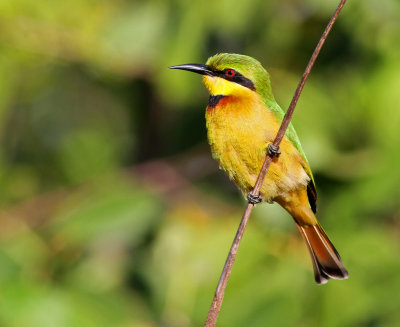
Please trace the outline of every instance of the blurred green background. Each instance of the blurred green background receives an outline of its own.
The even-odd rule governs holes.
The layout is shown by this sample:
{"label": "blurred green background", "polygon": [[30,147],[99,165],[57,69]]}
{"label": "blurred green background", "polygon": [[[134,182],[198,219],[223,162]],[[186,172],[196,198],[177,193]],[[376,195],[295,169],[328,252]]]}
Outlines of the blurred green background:
{"label": "blurred green background", "polygon": [[[192,1],[182,0],[114,1],[76,0],[62,1],[0,0],[0,327],[129,326],[200,326],[204,322],[220,272],[246,202],[210,156],[206,138],[204,111],[208,95],[198,75],[166,69],[171,65],[204,61],[216,52],[235,52],[250,55],[260,60],[270,72],[276,100],[286,109],[317,41],[339,1],[252,0]],[[308,253],[290,217],[277,205],[257,206],[246,231],[228,287],[218,326],[400,326],[400,90],[400,0],[348,1],[319,57],[297,107],[293,120],[315,175],[319,197],[319,218],[337,247],[351,278],[316,286]]]}

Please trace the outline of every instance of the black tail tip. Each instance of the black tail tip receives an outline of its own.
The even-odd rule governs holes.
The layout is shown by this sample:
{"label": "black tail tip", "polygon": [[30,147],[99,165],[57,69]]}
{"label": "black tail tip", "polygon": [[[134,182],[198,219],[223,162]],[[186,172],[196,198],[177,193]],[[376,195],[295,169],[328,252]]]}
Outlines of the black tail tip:
{"label": "black tail tip", "polygon": [[343,267],[337,267],[334,271],[325,269],[321,265],[319,271],[315,271],[315,275],[314,275],[316,283],[320,285],[326,284],[330,279],[336,279],[340,280],[347,279],[348,277],[348,271]]}

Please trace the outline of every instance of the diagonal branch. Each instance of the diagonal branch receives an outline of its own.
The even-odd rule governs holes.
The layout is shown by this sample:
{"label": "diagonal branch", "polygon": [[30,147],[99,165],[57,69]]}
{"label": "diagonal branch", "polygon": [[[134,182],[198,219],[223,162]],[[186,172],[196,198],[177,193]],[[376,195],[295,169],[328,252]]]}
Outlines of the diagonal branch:
{"label": "diagonal branch", "polygon": [[[273,158],[279,150],[279,146],[284,136],[291,119],[299,97],[316,59],[326,39],[342,8],[346,2],[346,0],[342,0],[335,11],[323,33],[311,57],[300,81],[287,111],[283,119],[282,123],[272,144],[272,151],[267,154],[261,170],[253,190],[250,194],[254,197],[258,198],[260,190]],[[235,237],[226,261],[219,281],[215,293],[208,315],[204,327],[214,327],[216,323],[222,303],[226,286],[231,272],[242,237],[254,205],[250,200],[243,214],[243,215]]]}

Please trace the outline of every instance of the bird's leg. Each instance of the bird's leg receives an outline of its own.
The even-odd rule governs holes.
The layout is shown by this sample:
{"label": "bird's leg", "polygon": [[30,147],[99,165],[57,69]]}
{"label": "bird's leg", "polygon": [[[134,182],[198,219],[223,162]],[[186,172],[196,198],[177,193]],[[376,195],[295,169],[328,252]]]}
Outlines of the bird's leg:
{"label": "bird's leg", "polygon": [[248,193],[247,196],[248,202],[254,205],[259,203],[262,202],[262,199],[260,195],[255,195],[251,193]]}
{"label": "bird's leg", "polygon": [[279,151],[279,146],[274,146],[272,142],[270,145],[269,143],[267,150],[267,154],[273,159],[275,157],[279,157],[281,153]]}

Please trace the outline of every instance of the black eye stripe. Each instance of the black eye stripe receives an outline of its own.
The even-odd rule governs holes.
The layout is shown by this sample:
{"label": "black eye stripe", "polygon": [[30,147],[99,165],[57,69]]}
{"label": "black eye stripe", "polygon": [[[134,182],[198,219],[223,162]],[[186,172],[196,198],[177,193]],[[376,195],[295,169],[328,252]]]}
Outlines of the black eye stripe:
{"label": "black eye stripe", "polygon": [[[214,71],[217,76],[222,77],[232,78],[240,76],[244,76],[237,71],[233,69],[229,69],[228,67],[228,69],[216,71]],[[233,71],[235,73],[230,76],[227,72],[229,71]]]}
{"label": "black eye stripe", "polygon": [[235,74],[233,76],[229,76],[225,73],[229,70],[229,68],[222,71],[220,69],[219,71],[213,70],[215,76],[223,78],[229,81],[234,82],[238,84],[246,87],[254,91],[255,89],[254,83],[249,79],[245,77],[241,74],[238,71],[234,70]]}

